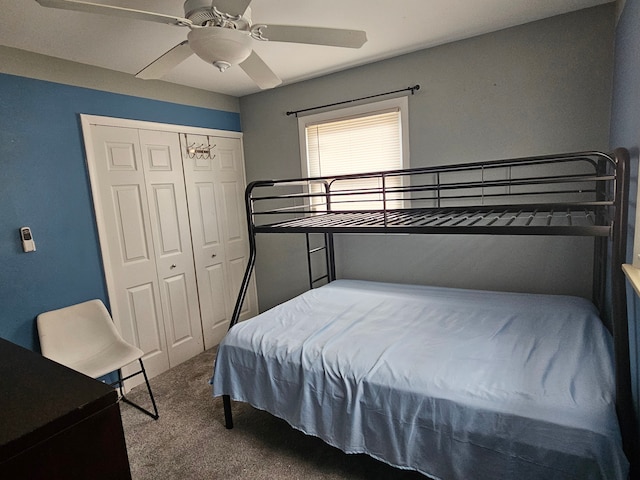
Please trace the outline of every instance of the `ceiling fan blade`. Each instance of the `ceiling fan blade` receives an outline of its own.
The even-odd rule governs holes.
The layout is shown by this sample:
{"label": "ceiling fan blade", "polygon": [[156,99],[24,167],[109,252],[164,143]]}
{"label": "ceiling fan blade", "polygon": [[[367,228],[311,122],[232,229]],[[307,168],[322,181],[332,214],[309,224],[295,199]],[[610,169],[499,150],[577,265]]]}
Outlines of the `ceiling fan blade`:
{"label": "ceiling fan blade", "polygon": [[185,18],[162,14],[114,6],[94,3],[76,0],[36,0],[41,6],[62,9],[114,16],[122,17],[173,25],[187,26],[193,23]]}
{"label": "ceiling fan blade", "polygon": [[251,0],[213,0],[213,5],[221,12],[226,13],[232,15],[243,15],[251,2]]}
{"label": "ceiling fan blade", "polygon": [[358,30],[339,29],[329,28],[279,25],[259,25],[255,26],[266,40],[272,41],[301,43],[353,48],[361,48],[367,40],[366,32]]}
{"label": "ceiling fan blade", "polygon": [[135,75],[136,78],[147,79],[159,79],[193,54],[188,41],[186,40],[171,49],[148,65]]}
{"label": "ceiling fan blade", "polygon": [[259,88],[264,89],[274,88],[282,83],[282,81],[266,64],[257,54],[253,51],[247,59],[240,63],[240,66],[251,79],[257,84]]}

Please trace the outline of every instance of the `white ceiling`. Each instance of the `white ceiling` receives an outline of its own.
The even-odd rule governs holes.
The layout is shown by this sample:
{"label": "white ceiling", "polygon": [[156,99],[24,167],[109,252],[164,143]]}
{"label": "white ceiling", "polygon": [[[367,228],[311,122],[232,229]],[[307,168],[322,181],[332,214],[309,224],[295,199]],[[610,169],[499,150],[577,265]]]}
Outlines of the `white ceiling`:
{"label": "white ceiling", "polygon": [[[355,49],[271,42],[254,42],[255,50],[280,78],[288,84],[425,48],[605,3],[610,0],[254,0],[251,4],[253,23],[301,25],[365,30],[369,41],[360,49]],[[43,7],[34,0],[1,0],[0,45],[7,46],[127,73],[134,74],[172,47],[187,38],[188,28]],[[193,55],[164,77],[165,81],[235,96],[241,96],[260,91],[239,67],[233,67],[222,73]],[[90,0],[95,2],[180,16],[184,16],[183,0]]]}

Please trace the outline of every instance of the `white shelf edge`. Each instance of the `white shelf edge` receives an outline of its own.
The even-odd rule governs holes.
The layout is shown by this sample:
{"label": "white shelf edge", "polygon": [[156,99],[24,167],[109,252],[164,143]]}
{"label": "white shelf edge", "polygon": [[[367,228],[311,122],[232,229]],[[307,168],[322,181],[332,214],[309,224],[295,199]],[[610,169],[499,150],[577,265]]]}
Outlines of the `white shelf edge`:
{"label": "white shelf edge", "polygon": [[635,267],[630,264],[623,264],[622,268],[628,280],[634,289],[637,295],[640,296],[640,269]]}

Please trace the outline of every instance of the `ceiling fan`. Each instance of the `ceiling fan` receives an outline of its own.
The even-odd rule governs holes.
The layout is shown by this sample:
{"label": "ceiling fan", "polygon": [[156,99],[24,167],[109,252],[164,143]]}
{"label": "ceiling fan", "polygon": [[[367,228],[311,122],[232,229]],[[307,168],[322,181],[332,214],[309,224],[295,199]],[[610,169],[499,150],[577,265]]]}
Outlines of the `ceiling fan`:
{"label": "ceiling fan", "polygon": [[155,60],[137,73],[136,77],[144,79],[156,79],[160,78],[194,53],[208,63],[223,71],[232,66],[239,65],[252,80],[262,89],[272,88],[282,83],[278,77],[253,50],[252,45],[253,41],[270,41],[300,43],[353,48],[360,48],[366,41],[366,32],[357,30],[281,25],[253,24],[251,20],[250,0],[188,0],[184,2],[184,18],[170,15],[77,0],[36,0],[41,6],[129,18],[190,28],[186,40],[177,45]]}

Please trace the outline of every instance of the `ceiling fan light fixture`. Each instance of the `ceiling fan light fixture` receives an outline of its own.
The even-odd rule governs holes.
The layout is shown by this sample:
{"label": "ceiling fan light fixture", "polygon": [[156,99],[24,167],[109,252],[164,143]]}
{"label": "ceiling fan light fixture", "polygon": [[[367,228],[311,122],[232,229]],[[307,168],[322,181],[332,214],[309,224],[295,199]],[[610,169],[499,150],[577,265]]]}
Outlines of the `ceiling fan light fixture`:
{"label": "ceiling fan light fixture", "polygon": [[277,76],[252,48],[253,41],[271,41],[351,48],[360,48],[366,41],[366,32],[357,30],[289,25],[278,25],[252,24],[250,0],[184,0],[184,17],[80,0],[36,0],[41,6],[160,23],[188,27],[190,31],[187,38],[166,52],[135,74],[138,79],[159,79],[194,54],[222,72],[232,66],[238,65],[261,89],[272,88],[282,83],[281,79]]}
{"label": "ceiling fan light fixture", "polygon": [[252,51],[252,39],[248,33],[243,31],[233,29],[217,27],[205,27],[193,29],[189,32],[188,37],[189,44],[194,53],[208,63],[214,65],[221,71],[223,71],[230,66],[239,64],[249,57]]}

